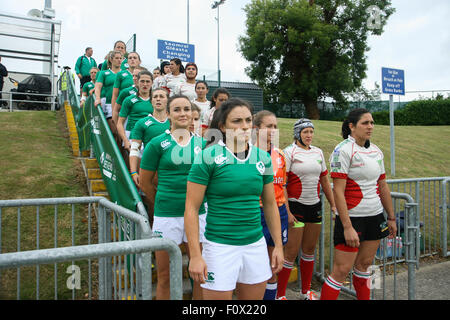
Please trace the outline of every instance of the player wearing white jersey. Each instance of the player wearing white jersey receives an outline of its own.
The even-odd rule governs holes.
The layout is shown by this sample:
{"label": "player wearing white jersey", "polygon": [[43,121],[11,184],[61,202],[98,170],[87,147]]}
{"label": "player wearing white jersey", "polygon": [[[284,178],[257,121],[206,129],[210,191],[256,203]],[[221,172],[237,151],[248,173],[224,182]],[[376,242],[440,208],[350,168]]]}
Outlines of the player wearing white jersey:
{"label": "player wearing white jersey", "polygon": [[170,67],[171,73],[165,75],[165,78],[166,86],[170,91],[170,96],[172,96],[176,94],[176,90],[177,86],[180,86],[181,84],[186,82],[186,78],[184,66],[182,64],[181,60],[177,58],[175,58],[170,60]]}
{"label": "player wearing white jersey", "polygon": [[201,110],[200,114],[201,124],[203,128],[203,124],[204,126],[203,119],[204,115],[211,107],[211,102],[207,99],[206,95],[207,95],[209,91],[209,87],[206,81],[201,80],[196,82],[195,87],[196,96],[198,96],[192,102],[197,105],[200,109]]}
{"label": "player wearing white jersey", "polygon": [[328,172],[322,150],[312,145],[315,130],[313,124],[309,119],[301,118],[294,125],[294,142],[284,150],[286,158],[287,190],[290,210],[298,222],[288,230],[289,239],[285,249],[285,259],[284,266],[279,275],[277,298],[283,299],[290,274],[297,256],[301,247],[301,254],[299,266],[302,283],[301,299],[308,300],[315,300],[316,294],[310,289],[314,266],[314,253],[321,230],[322,214],[322,204],[320,200],[320,188],[321,186],[332,210],[336,210],[330,183],[327,176]]}
{"label": "player wearing white jersey", "polygon": [[[373,260],[382,238],[387,236],[391,238],[395,236],[397,229],[390,191],[387,184],[383,160],[383,154],[379,148],[370,142],[374,127],[374,122],[369,110],[359,108],[351,111],[342,126],[342,135],[345,140],[337,145],[330,157],[331,169],[331,176],[333,180],[333,190],[338,214],[334,230],[335,257],[332,272],[322,287],[321,300],[337,300],[341,286],[347,275],[353,267],[353,284],[359,300],[370,300],[370,273],[368,269]],[[387,213],[387,223],[383,213],[383,207]]]}
{"label": "player wearing white jersey", "polygon": [[185,72],[186,82],[182,82],[177,85],[174,90],[173,95],[177,95],[178,94],[183,95],[189,98],[191,102],[197,98],[196,89],[195,91],[196,83],[196,77],[198,72],[197,65],[194,63],[187,63],[185,67]]}

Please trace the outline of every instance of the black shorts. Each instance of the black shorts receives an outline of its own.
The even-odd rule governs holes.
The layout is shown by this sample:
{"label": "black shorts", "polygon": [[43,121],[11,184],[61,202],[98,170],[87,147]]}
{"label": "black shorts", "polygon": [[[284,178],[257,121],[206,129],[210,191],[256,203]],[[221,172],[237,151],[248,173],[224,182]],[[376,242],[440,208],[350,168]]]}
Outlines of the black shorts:
{"label": "black shorts", "polygon": [[[351,222],[353,227],[357,233],[359,237],[359,242],[374,240],[379,240],[388,236],[389,234],[388,225],[383,213],[374,216],[364,217],[350,217]],[[346,245],[344,234],[343,226],[339,217],[340,216],[336,216],[334,230],[334,246]]]}
{"label": "black shorts", "polygon": [[290,211],[298,221],[305,223],[322,223],[322,205],[320,200],[317,204],[311,205],[306,205],[296,201],[288,201]]}

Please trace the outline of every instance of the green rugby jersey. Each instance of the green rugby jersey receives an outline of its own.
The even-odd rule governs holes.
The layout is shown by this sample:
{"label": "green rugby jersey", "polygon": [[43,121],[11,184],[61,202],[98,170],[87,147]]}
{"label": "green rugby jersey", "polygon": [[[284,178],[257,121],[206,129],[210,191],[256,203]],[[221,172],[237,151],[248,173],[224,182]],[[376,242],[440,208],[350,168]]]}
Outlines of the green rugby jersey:
{"label": "green rugby jersey", "polygon": [[124,100],[131,95],[137,95],[138,89],[133,85],[125,89],[121,90],[116,100],[116,104],[122,105]]}
{"label": "green rugby jersey", "polygon": [[205,149],[201,154],[202,158],[196,158],[188,177],[189,181],[207,186],[206,195],[208,206],[205,235],[206,239],[218,243],[232,245],[246,245],[256,242],[263,236],[261,223],[260,200],[264,185],[273,182],[273,173],[270,155],[265,151],[251,145],[246,159],[240,161],[222,142],[218,143]]}
{"label": "green rugby jersey", "polygon": [[90,90],[94,89],[95,85],[92,81],[90,81],[88,82],[83,85],[82,92],[86,93],[87,96],[91,95],[89,94]]}
{"label": "green rugby jersey", "polygon": [[[187,179],[193,162],[196,155],[201,153],[206,144],[206,140],[199,136],[192,135],[188,144],[181,147],[173,137],[168,129],[164,133],[152,139],[145,149],[141,161],[140,168],[151,171],[157,171],[158,177],[158,182],[157,191],[155,199],[154,215],[161,217],[184,217]],[[204,202],[200,209],[199,215],[205,213]]]}
{"label": "green rugby jersey", "polygon": [[101,92],[101,98],[106,98],[106,102],[107,104],[111,104],[113,86],[114,86],[115,79],[117,74],[115,73],[110,69],[107,70],[98,72],[98,76],[96,82],[102,83],[103,84]]}
{"label": "green rugby jersey", "polygon": [[128,118],[126,128],[127,131],[132,131],[137,121],[145,117],[150,113],[153,113],[153,107],[149,98],[148,100],[144,100],[140,97],[136,95],[132,95],[125,99],[121,108],[119,115],[121,117]]}
{"label": "green rugby jersey", "polygon": [[131,73],[127,70],[122,70],[117,74],[116,79],[114,84],[114,88],[118,88],[119,90],[120,91],[134,85],[133,77]]}
{"label": "green rugby jersey", "polygon": [[[121,66],[121,70],[127,70],[129,67],[129,65],[127,61],[127,58],[126,58],[122,61]],[[104,71],[102,70],[107,70],[108,68],[108,64],[106,59],[102,64],[102,69],[100,70]]]}
{"label": "green rugby jersey", "polygon": [[155,137],[160,135],[166,131],[170,129],[170,122],[168,118],[162,122],[155,118],[150,113],[150,115],[137,121],[130,135],[130,139],[140,140],[144,143],[144,147]]}

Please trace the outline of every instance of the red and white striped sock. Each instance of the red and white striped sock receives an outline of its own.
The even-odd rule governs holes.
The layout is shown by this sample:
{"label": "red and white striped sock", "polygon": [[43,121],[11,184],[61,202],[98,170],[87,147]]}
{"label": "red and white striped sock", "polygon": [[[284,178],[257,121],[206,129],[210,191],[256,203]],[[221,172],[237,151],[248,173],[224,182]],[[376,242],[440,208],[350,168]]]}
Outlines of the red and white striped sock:
{"label": "red and white striped sock", "polygon": [[294,262],[290,262],[285,260],[283,264],[283,268],[282,269],[278,274],[277,297],[278,298],[286,295],[286,290],[290,275],[294,265]]}
{"label": "red and white striped sock", "polygon": [[342,286],[342,283],[339,282],[334,279],[330,276],[328,276],[322,287],[321,293],[320,300],[337,300],[338,297]]}
{"label": "red and white striped sock", "polygon": [[309,255],[302,253],[300,261],[300,269],[301,277],[302,289],[302,293],[305,294],[310,290],[313,273],[314,263],[314,255]]}
{"label": "red and white striped sock", "polygon": [[363,272],[358,270],[354,268],[353,273],[353,285],[355,289],[357,295],[357,299],[360,300],[370,300],[370,272]]}

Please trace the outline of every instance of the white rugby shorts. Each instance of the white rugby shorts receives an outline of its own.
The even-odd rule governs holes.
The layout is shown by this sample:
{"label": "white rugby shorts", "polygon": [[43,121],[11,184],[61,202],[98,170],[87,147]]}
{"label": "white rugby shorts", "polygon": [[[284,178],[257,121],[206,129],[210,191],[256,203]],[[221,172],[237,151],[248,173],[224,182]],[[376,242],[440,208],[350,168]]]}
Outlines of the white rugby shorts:
{"label": "white rugby shorts", "polygon": [[207,278],[201,286],[203,288],[216,291],[230,291],[236,289],[236,283],[249,284],[257,284],[266,281],[272,277],[272,273],[265,238],[261,236],[261,239],[254,243],[242,246],[234,245],[221,244],[209,241],[205,239],[203,246],[202,256],[207,266]]}
{"label": "white rugby shorts", "polygon": [[[159,236],[173,240],[179,246],[182,242],[187,243],[187,237],[185,232],[184,223],[184,217],[162,217],[154,216],[153,226],[152,230],[154,234]],[[206,223],[206,214],[201,214],[203,215],[199,215],[199,241],[202,242],[205,240],[204,235]]]}

